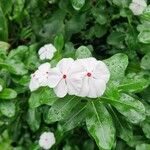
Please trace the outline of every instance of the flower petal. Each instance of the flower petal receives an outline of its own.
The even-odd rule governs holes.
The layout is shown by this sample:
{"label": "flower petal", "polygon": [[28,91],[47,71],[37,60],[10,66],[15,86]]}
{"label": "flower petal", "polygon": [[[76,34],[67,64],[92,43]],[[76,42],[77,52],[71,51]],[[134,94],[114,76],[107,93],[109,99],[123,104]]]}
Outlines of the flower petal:
{"label": "flower petal", "polygon": [[77,63],[81,63],[80,64],[86,71],[91,72],[93,71],[98,62],[94,57],[89,57],[91,58],[80,59],[76,60],[79,62]]}
{"label": "flower petal", "polygon": [[77,95],[78,96],[84,97],[88,95],[89,91],[89,80],[86,76],[82,81],[82,85],[81,90]]}
{"label": "flower petal", "polygon": [[71,58],[63,58],[63,59],[59,61],[56,67],[58,67],[62,73],[65,73],[63,74],[67,73],[73,64],[74,60]]}
{"label": "flower petal", "polygon": [[82,80],[81,79],[73,78],[69,79],[71,80],[67,80],[67,84],[68,94],[71,95],[76,95],[80,92],[82,85]]}
{"label": "flower petal", "polygon": [[50,67],[51,67],[50,63],[46,62],[46,63],[40,65],[38,68],[40,71],[45,72],[49,71]]}
{"label": "flower petal", "polygon": [[60,81],[62,79],[62,75],[58,69],[59,68],[55,68],[51,69],[51,70],[48,74],[48,76],[47,85],[51,88],[57,87],[56,86]]}
{"label": "flower petal", "polygon": [[61,98],[67,95],[67,86],[64,79],[62,79],[54,89],[55,94],[59,97]]}
{"label": "flower petal", "polygon": [[103,80],[107,83],[110,77],[110,73],[108,69],[108,68],[104,62],[100,61],[98,61],[98,64],[96,66],[94,71],[93,72],[93,76],[94,78]]}
{"label": "flower petal", "polygon": [[41,60],[47,59],[46,58],[46,57],[44,53],[41,53],[43,54],[39,54],[41,55],[39,56]]}
{"label": "flower petal", "polygon": [[55,47],[53,47],[55,46],[51,44],[47,44],[43,46],[46,48],[44,49],[51,51],[49,52],[53,53],[57,51]]}
{"label": "flower petal", "polygon": [[29,84],[29,88],[31,91],[35,91],[36,90],[40,87],[39,83],[36,79],[32,78],[31,79],[31,80]]}
{"label": "flower petal", "polygon": [[45,48],[43,47],[41,47],[38,52],[39,55],[43,54],[45,52]]}
{"label": "flower petal", "polygon": [[102,96],[106,88],[106,83],[102,80],[91,78],[89,81],[89,86],[90,84],[89,90],[88,97],[92,98],[96,98]]}

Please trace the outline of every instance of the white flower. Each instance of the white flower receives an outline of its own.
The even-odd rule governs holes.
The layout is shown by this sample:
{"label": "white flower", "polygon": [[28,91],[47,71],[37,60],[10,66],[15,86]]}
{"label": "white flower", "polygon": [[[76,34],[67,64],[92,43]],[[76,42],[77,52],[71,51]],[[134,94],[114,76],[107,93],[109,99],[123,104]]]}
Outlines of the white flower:
{"label": "white flower", "polygon": [[0,93],[3,89],[3,88],[1,84],[0,87]]}
{"label": "white flower", "polygon": [[132,2],[129,6],[129,7],[133,13],[134,15],[138,15],[142,14],[144,10],[147,6],[147,2],[146,4],[145,0],[132,0]]}
{"label": "white flower", "polygon": [[35,73],[31,75],[31,80],[29,86],[30,90],[33,91],[37,89],[42,86],[47,86],[48,82],[49,74],[51,69],[51,65],[49,63],[45,63],[39,66],[37,71],[35,71]]}
{"label": "white flower", "polygon": [[40,147],[46,150],[50,149],[55,143],[55,138],[53,133],[51,132],[46,132],[42,133],[42,135],[40,136],[39,143]]}
{"label": "white flower", "polygon": [[82,84],[82,77],[83,75],[81,71],[82,71],[82,67],[78,64],[71,58],[64,58],[58,62],[57,66],[51,70],[49,79],[48,84],[49,87],[54,88],[54,90],[55,94],[59,97],[64,97],[67,93],[71,95],[74,95],[80,91]]}
{"label": "white flower", "polygon": [[54,57],[54,53],[57,51],[55,47],[51,44],[47,44],[45,45],[39,49],[38,53],[41,60],[48,59],[52,59]]}
{"label": "white flower", "polygon": [[104,92],[106,88],[106,84],[108,81],[110,77],[110,73],[107,67],[104,62],[100,61],[98,61],[94,58],[90,57],[92,58],[80,59],[76,61],[83,67],[84,78],[83,76],[81,91],[77,94],[79,96],[93,98],[100,97]]}

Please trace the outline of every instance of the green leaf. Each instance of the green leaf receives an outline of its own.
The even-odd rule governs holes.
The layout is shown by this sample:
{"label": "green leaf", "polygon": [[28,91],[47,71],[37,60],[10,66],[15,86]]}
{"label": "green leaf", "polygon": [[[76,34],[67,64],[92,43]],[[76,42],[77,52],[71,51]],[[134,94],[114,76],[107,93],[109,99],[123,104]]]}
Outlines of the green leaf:
{"label": "green leaf", "polygon": [[128,65],[128,59],[127,55],[126,55],[122,53],[119,53],[114,55],[110,58],[103,61],[108,65],[108,67],[111,75],[111,79],[115,80],[120,79],[124,77],[125,71]]}
{"label": "green leaf", "polygon": [[12,79],[14,83],[15,81],[15,83],[20,85],[25,86],[28,88],[29,83],[31,78],[29,75],[25,75],[23,76],[19,77],[21,76],[17,77],[19,76],[14,76]]}
{"label": "green leaf", "polygon": [[69,42],[67,43],[65,43],[65,50],[63,51],[62,56],[66,58],[69,57],[75,58],[75,49],[73,43]]}
{"label": "green leaf", "polygon": [[116,32],[112,32],[107,38],[107,43],[110,45],[115,46],[121,48],[123,44],[123,42],[125,38],[125,34],[124,33],[115,31]]}
{"label": "green leaf", "polygon": [[35,71],[38,67],[40,64],[38,56],[37,57],[38,44],[35,43],[35,44],[30,45],[29,48],[27,57],[25,58],[25,62],[24,62],[26,66],[28,69],[29,70],[34,70]]}
{"label": "green leaf", "polygon": [[85,102],[81,102],[79,103],[72,109],[70,113],[65,120],[62,121],[64,122],[61,122],[63,132],[69,131],[70,130],[78,126],[84,121],[86,116],[87,116],[86,111],[86,104]]}
{"label": "green leaf", "polygon": [[140,144],[136,146],[136,150],[149,150],[150,148],[150,144]]}
{"label": "green leaf", "polygon": [[84,6],[85,2],[85,0],[71,0],[73,8],[78,11],[79,10]]}
{"label": "green leaf", "polygon": [[7,21],[3,13],[1,6],[0,7],[0,41],[7,41],[8,39],[8,32]]}
{"label": "green leaf", "polygon": [[133,132],[131,124],[128,122],[116,112],[110,107],[111,112],[110,112],[113,117],[117,131],[116,134],[117,132],[117,136],[118,136],[122,139],[127,142],[131,140],[132,140],[133,134]]}
{"label": "green leaf", "polygon": [[28,47],[26,46],[22,46],[24,45],[20,46],[19,46],[15,49],[11,50],[8,56],[8,59],[13,59],[22,60],[26,55],[28,51]]}
{"label": "green leaf", "polygon": [[[39,29],[40,31],[38,32],[40,37],[41,37],[41,40],[45,41],[43,42],[47,41],[45,42],[53,41],[56,35],[61,34],[59,33],[64,34],[64,18],[66,14],[66,12],[60,9],[56,11],[55,12],[50,19],[43,22],[42,24],[43,24],[41,29]],[[37,25],[37,18],[35,21],[36,27]]]}
{"label": "green leaf", "polygon": [[32,108],[34,109],[28,109],[27,115],[27,119],[26,117],[28,125],[30,126],[31,130],[35,132],[36,131],[39,129],[41,122],[41,115],[40,111],[36,108]]}
{"label": "green leaf", "polygon": [[140,32],[140,35],[139,33],[138,38],[141,43],[145,43],[146,44],[150,43],[150,38],[149,34],[150,36],[150,31],[142,31],[144,32]]}
{"label": "green leaf", "polygon": [[2,41],[0,41],[0,49],[7,50],[10,48],[10,44]]}
{"label": "green leaf", "polygon": [[59,52],[63,49],[64,43],[64,39],[62,34],[58,35],[57,35],[54,40],[54,45]]}
{"label": "green leaf", "polygon": [[84,14],[76,14],[78,15],[74,15],[67,23],[66,21],[65,29],[66,35],[64,36],[68,39],[66,40],[70,40],[71,36],[74,34],[78,33],[79,32],[85,27],[86,23],[86,15]]}
{"label": "green leaf", "polygon": [[147,116],[149,117],[145,117],[147,118],[141,123],[142,129],[145,135],[149,140],[150,138],[150,116]]}
{"label": "green leaf", "polygon": [[107,12],[106,14],[105,7],[104,6],[100,6],[102,7],[94,8],[91,10],[93,15],[96,20],[96,22],[100,24],[101,25],[103,25],[107,23],[108,19]]}
{"label": "green leaf", "polygon": [[144,78],[144,77],[139,76],[136,74],[137,75],[128,74],[128,77],[124,78],[123,80],[118,87],[119,89],[119,91],[128,92],[139,92],[146,88],[147,86],[148,88],[149,82],[145,79]]}
{"label": "green leaf", "polygon": [[30,108],[35,108],[40,106],[44,104],[51,105],[58,99],[55,94],[53,90],[54,89],[51,89],[47,87],[42,87],[44,88],[41,88],[37,90],[32,93],[31,94],[30,98],[29,99],[29,104]]}
{"label": "green leaf", "polygon": [[2,63],[0,63],[0,67],[7,69],[10,73],[17,75],[24,75],[28,73],[28,71],[23,63],[20,61],[19,60],[7,59],[6,62]]}
{"label": "green leaf", "polygon": [[78,59],[87,58],[91,57],[92,55],[91,51],[85,46],[80,46],[76,51],[75,57]]}
{"label": "green leaf", "polygon": [[1,0],[0,3],[2,9],[5,15],[8,13],[10,13],[10,12],[12,8],[12,0],[6,0],[8,1],[4,0]]}
{"label": "green leaf", "polygon": [[49,110],[45,117],[46,124],[47,123],[51,123],[65,119],[65,117],[67,117],[74,107],[77,107],[75,106],[79,103],[80,99],[78,97],[74,96],[66,96],[66,97],[62,99],[58,99],[57,102],[56,100]]}
{"label": "green leaf", "polygon": [[13,19],[19,22],[21,22],[21,21],[23,18],[23,14],[24,10],[25,0],[21,0],[17,1],[14,1],[13,15],[12,18]]}
{"label": "green leaf", "polygon": [[4,101],[6,102],[0,102],[0,110],[2,114],[8,117],[13,117],[15,114],[15,108],[16,110],[14,102],[8,102]]}
{"label": "green leaf", "polygon": [[140,18],[142,22],[149,22],[150,20],[150,6],[149,4],[141,15]]}
{"label": "green leaf", "polygon": [[124,7],[122,8],[127,7],[128,7],[130,2],[129,0],[120,0],[122,1],[118,0],[112,0],[114,4],[120,7]]}
{"label": "green leaf", "polygon": [[102,103],[99,101],[94,101],[90,103],[89,103],[88,107],[90,111],[89,115],[87,116],[86,121],[87,128],[92,137],[95,139],[97,146],[98,144],[99,149],[111,149],[114,143],[115,134],[115,130],[112,119],[109,113]]}
{"label": "green leaf", "polygon": [[17,95],[16,91],[15,91],[11,89],[6,88],[1,92],[0,93],[0,99],[7,99],[5,100],[9,99],[13,99],[17,97]]}
{"label": "green leaf", "polygon": [[104,98],[104,101],[109,103],[115,107],[119,112],[127,118],[127,120],[131,122],[132,123],[136,124],[144,120],[145,118],[145,108],[143,104],[141,102],[126,94],[124,94],[122,93],[120,97],[121,98],[117,100],[115,99]]}
{"label": "green leaf", "polygon": [[142,58],[141,63],[141,67],[146,70],[150,70],[150,52],[148,53]]}

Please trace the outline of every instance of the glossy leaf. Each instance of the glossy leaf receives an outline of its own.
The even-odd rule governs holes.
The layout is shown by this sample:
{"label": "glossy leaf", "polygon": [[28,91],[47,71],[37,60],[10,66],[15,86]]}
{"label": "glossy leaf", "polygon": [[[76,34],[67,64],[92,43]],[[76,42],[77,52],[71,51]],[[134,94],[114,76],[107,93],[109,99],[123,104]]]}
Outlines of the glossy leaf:
{"label": "glossy leaf", "polygon": [[0,99],[8,100],[9,99],[13,99],[17,97],[17,95],[16,91],[12,90],[14,89],[5,88],[1,93],[0,91]]}
{"label": "glossy leaf", "polygon": [[16,110],[15,105],[15,103],[13,102],[8,102],[4,101],[6,102],[0,102],[0,112],[4,115],[8,117],[13,117],[15,114],[15,108]]}
{"label": "glossy leaf", "polygon": [[118,54],[113,55],[111,58],[107,59],[104,61],[108,66],[111,76],[111,79],[119,79],[124,77],[125,71],[127,67],[128,63],[128,59],[127,55],[126,55],[122,53],[118,53]]}
{"label": "glossy leaf", "polygon": [[129,92],[139,92],[146,88],[146,86],[147,88],[149,84],[148,80],[144,79],[145,78],[137,75],[132,75],[131,73],[131,77],[127,77],[123,79],[123,80],[120,84],[118,88],[119,88],[120,91]]}
{"label": "glossy leaf", "polygon": [[136,123],[135,124],[140,122],[144,120],[145,118],[145,108],[144,106],[139,100],[135,99],[132,97],[126,94],[121,94],[121,95],[120,99],[116,100],[117,99],[111,99],[107,98],[105,99],[104,97],[104,101],[110,103],[112,105],[123,115],[132,123]]}
{"label": "glossy leaf", "polygon": [[76,50],[76,54],[75,55],[77,59],[87,58],[92,57],[92,54],[90,50],[85,46],[81,46]]}
{"label": "glossy leaf", "polygon": [[148,31],[145,31],[141,32],[138,36],[139,41],[146,44],[150,43],[150,35],[149,37],[150,32]]}
{"label": "glossy leaf", "polygon": [[80,10],[84,5],[85,4],[85,0],[71,0],[73,8],[76,10]]}
{"label": "glossy leaf", "polygon": [[147,118],[141,123],[142,129],[145,135],[149,140],[150,138],[150,116],[147,116],[149,117],[145,117]]}
{"label": "glossy leaf", "polygon": [[146,70],[150,70],[150,53],[148,53],[142,58],[141,63],[141,67]]}
{"label": "glossy leaf", "polygon": [[10,73],[17,75],[24,75],[28,73],[28,71],[25,66],[22,62],[17,60],[9,59],[8,61],[7,59],[5,63],[0,63],[0,67],[7,69]]}
{"label": "glossy leaf", "polygon": [[26,118],[29,125],[32,131],[34,131],[34,132],[38,130],[40,126],[41,120],[41,115],[40,111],[36,108],[32,108],[34,109],[28,109],[27,118]]}
{"label": "glossy leaf", "polygon": [[10,44],[2,41],[0,41],[0,49],[7,50],[10,48]]}
{"label": "glossy leaf", "polygon": [[57,98],[53,91],[54,90],[47,87],[43,87],[45,88],[41,88],[36,91],[35,90],[32,94],[31,92],[31,95],[29,99],[29,104],[30,108],[35,108],[40,106],[44,104],[51,105],[55,102],[56,99],[57,101]]}
{"label": "glossy leaf", "polygon": [[133,134],[133,130],[131,124],[128,122],[116,112],[113,110],[114,109],[110,107],[111,112],[110,110],[111,115],[113,115],[113,117],[117,131],[116,133],[117,135],[118,136],[122,139],[127,142],[131,140],[132,140]]}
{"label": "glossy leaf", "polygon": [[86,111],[86,104],[84,101],[83,103],[81,102],[79,103],[77,103],[79,104],[75,106],[70,113],[70,114],[67,115],[67,119],[66,117],[65,120],[61,123],[63,132],[69,131],[70,130],[80,125],[81,125],[82,122],[85,121],[85,117],[87,116]]}
{"label": "glossy leaf", "polygon": [[45,120],[48,123],[50,123],[62,120],[69,115],[73,108],[77,106],[76,105],[80,102],[80,99],[74,96],[68,96],[62,99],[59,99],[53,103],[52,107],[51,107],[46,115]]}
{"label": "glossy leaf", "polygon": [[62,34],[61,34],[57,36],[56,36],[54,40],[54,45],[59,52],[61,51],[64,45],[64,39]]}
{"label": "glossy leaf", "polygon": [[95,140],[97,145],[98,145],[99,149],[111,149],[114,143],[115,134],[115,130],[112,119],[109,113],[103,104],[99,101],[94,101],[90,103],[89,103],[88,107],[90,111],[90,114],[87,116],[86,121],[87,128],[90,134],[94,139]]}

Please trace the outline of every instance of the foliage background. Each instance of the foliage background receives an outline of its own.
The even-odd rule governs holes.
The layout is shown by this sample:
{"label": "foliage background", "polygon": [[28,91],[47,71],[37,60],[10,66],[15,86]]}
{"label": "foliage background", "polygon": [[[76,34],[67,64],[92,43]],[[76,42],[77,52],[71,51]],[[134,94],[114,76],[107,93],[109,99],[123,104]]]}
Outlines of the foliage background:
{"label": "foliage background", "polygon": [[[44,88],[37,91],[31,94],[28,87],[30,76],[42,62],[38,58],[37,52],[40,47],[47,43],[53,43],[59,51],[51,63],[55,65],[57,61],[64,57],[79,58],[93,56],[100,60],[107,59],[106,62],[110,67],[113,75],[113,80],[108,87],[106,95],[114,100],[104,99],[104,104],[111,115],[116,128],[115,141],[111,149],[120,150],[126,150],[130,149],[143,150],[150,150],[150,98],[149,87],[150,79],[149,75],[150,65],[150,31],[149,27],[150,21],[150,7],[148,6],[146,11],[140,16],[134,16],[129,9],[130,0],[63,0],[0,0],[0,82],[5,89],[0,94],[0,150],[22,150],[26,149],[33,150],[39,149],[38,143],[38,139],[41,133],[46,130],[54,131],[57,141],[56,145],[52,149],[75,150],[97,150],[98,147],[91,135],[88,132],[83,119],[88,114],[84,113],[74,121],[66,126],[67,133],[62,131],[62,126],[63,122],[54,122],[61,120],[57,115],[47,119],[47,114],[51,106],[56,99],[50,89]],[[118,97],[117,93],[123,92],[129,95],[125,99],[125,103],[130,106],[122,107],[114,102]],[[77,105],[74,100],[72,105],[67,107],[64,113],[73,105]],[[101,117],[105,111],[104,107],[99,113]],[[71,99],[67,96],[63,102]],[[85,105],[86,100],[82,99],[82,104]],[[132,103],[132,99],[138,99],[138,101]],[[118,86],[117,80],[122,83]],[[141,110],[146,108],[146,112]],[[79,47],[83,45],[87,47]],[[135,109],[139,107],[139,111]],[[106,105],[107,100],[109,105]],[[61,106],[61,103],[57,105]]]}

